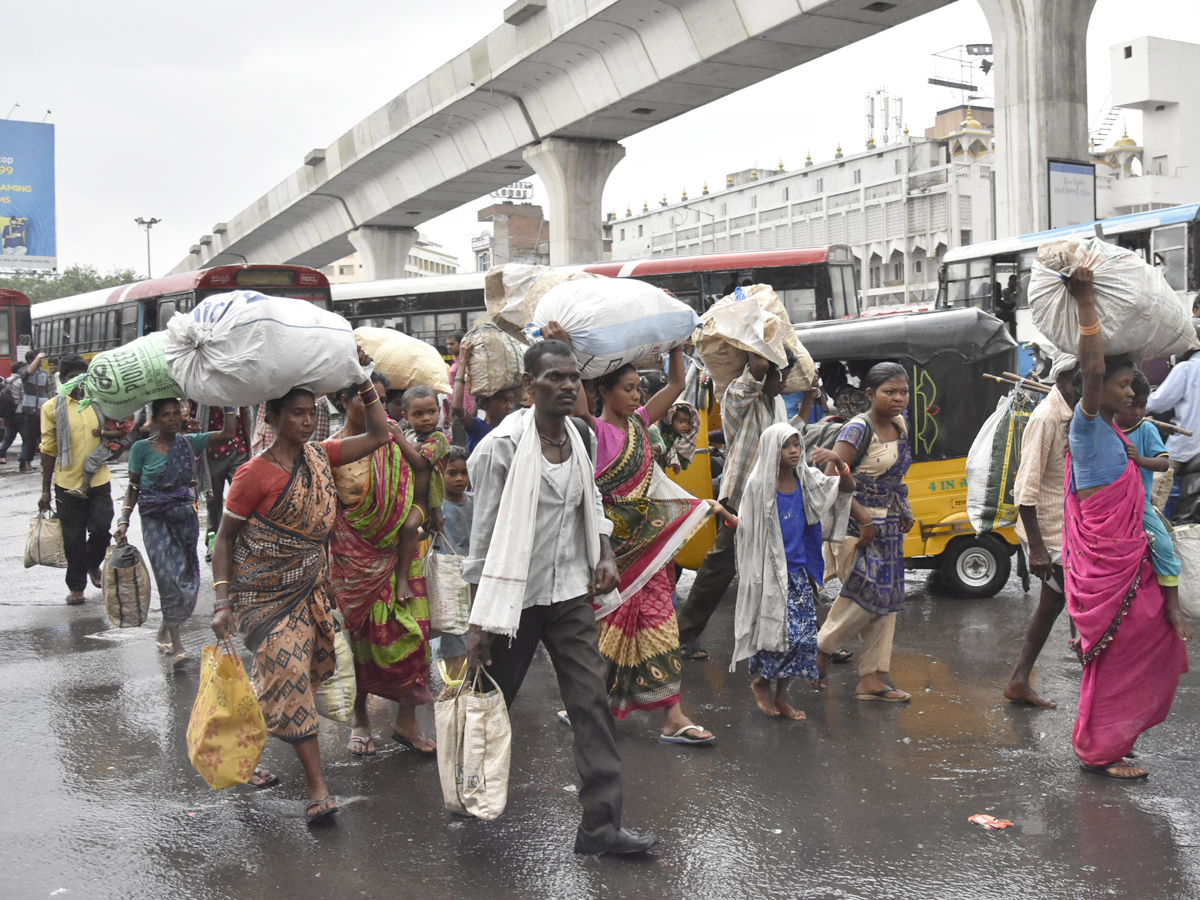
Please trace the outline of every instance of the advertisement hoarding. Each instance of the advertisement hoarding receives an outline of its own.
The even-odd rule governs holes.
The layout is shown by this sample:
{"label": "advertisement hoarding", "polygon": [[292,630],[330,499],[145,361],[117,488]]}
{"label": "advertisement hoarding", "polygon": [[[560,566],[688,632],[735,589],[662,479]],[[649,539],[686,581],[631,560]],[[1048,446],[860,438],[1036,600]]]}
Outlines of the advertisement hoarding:
{"label": "advertisement hoarding", "polygon": [[1095,164],[1049,159],[1048,164],[1049,229],[1087,224],[1096,220]]}
{"label": "advertisement hoarding", "polygon": [[52,269],[56,267],[56,218],[54,164],[54,124],[0,120],[0,269]]}

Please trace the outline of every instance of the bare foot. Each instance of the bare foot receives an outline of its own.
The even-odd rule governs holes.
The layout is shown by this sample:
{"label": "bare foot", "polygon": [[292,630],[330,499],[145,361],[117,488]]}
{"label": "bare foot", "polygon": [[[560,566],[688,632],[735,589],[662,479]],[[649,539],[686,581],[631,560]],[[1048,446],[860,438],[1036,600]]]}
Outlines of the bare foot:
{"label": "bare foot", "polygon": [[72,591],[66,596],[66,605],[80,605],[85,603],[85,597],[83,591]]}
{"label": "bare foot", "polygon": [[102,588],[102,571],[100,567],[96,567],[89,571],[90,579],[93,586],[97,588]]}
{"label": "bare foot", "polygon": [[806,713],[802,710],[797,710],[791,707],[784,701],[777,699],[775,701],[775,705],[781,715],[792,720],[801,721],[806,719]]}
{"label": "bare foot", "polygon": [[399,599],[409,599],[416,596],[410,587],[407,575],[400,575],[397,579],[397,595]]}
{"label": "bare foot", "polygon": [[770,689],[770,684],[764,678],[758,677],[751,682],[751,688],[759,709],[767,715],[773,717],[778,717],[780,713]]}
{"label": "bare foot", "polygon": [[1057,704],[1042,697],[1027,683],[1010,682],[1003,691],[1003,696],[1012,703],[1025,704],[1040,708],[1057,708]]}
{"label": "bare foot", "polygon": [[1181,613],[1178,609],[1168,609],[1167,614],[1169,620],[1177,635],[1182,641],[1186,642],[1190,641],[1193,636],[1193,630]]}

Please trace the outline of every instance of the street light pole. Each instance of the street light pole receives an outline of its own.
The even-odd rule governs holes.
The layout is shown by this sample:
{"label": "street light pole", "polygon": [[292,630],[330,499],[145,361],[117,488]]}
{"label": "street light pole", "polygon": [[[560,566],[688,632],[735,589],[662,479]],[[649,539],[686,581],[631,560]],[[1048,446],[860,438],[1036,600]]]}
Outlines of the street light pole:
{"label": "street light pole", "polygon": [[163,220],[156,218],[151,218],[148,220],[138,217],[134,220],[138,225],[145,228],[147,244],[147,278],[151,278],[151,259],[150,230],[154,225],[159,223]]}

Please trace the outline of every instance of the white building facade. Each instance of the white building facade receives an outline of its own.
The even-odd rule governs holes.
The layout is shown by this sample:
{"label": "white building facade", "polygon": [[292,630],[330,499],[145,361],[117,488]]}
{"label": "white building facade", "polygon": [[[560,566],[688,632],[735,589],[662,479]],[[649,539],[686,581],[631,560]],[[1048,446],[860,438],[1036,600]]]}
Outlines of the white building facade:
{"label": "white building facade", "polygon": [[[673,203],[664,200],[654,210],[644,204],[640,214],[630,210],[604,224],[612,229],[612,260],[846,244],[857,262],[862,308],[934,302],[941,257],[951,248],[995,238],[993,181],[994,137],[990,128],[978,122],[967,108],[942,112],[938,123],[958,119],[960,125],[932,128],[924,140],[906,135],[901,142],[845,156],[839,148],[834,160],[814,164],[810,156],[800,171],[750,169],[727,176],[725,189]],[[980,110],[980,117],[990,121],[990,110]]]}

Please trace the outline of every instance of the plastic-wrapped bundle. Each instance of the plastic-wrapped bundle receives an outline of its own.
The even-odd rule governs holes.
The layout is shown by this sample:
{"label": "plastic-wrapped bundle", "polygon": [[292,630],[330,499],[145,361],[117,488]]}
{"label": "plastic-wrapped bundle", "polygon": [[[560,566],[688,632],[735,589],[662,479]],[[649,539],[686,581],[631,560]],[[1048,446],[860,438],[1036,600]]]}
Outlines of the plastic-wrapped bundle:
{"label": "plastic-wrapped bundle", "polygon": [[356,342],[350,325],[344,318],[304,300],[268,296],[252,291],[237,291],[208,297],[187,314],[178,312],[168,324],[168,341],[165,354],[172,376],[190,399],[211,406],[247,406],[282,397],[294,387],[302,387],[323,395],[363,382],[367,377],[358,361]]}
{"label": "plastic-wrapped bundle", "polygon": [[521,382],[525,346],[490,321],[479,323],[464,336],[463,343],[471,345],[465,363],[468,393],[486,398],[504,390],[517,387]]}
{"label": "plastic-wrapped bundle", "polygon": [[1106,355],[1128,354],[1136,360],[1164,357],[1200,348],[1189,316],[1175,291],[1168,284],[1160,272],[1145,263],[1137,253],[1094,238],[1081,241],[1054,241],[1041,245],[1033,266],[1029,287],[1029,304],[1035,326],[1061,350],[1077,355],[1079,334],[1077,306],[1069,294],[1067,281],[1078,267],[1085,265],[1093,269],[1095,306],[1102,331]]}
{"label": "plastic-wrapped bundle", "polygon": [[1031,392],[1018,388],[1000,399],[995,410],[980,429],[968,453],[966,466],[968,518],[978,534],[1015,525],[1018,513],[1014,500],[1015,479],[1019,465],[1024,429],[1038,401]]}

